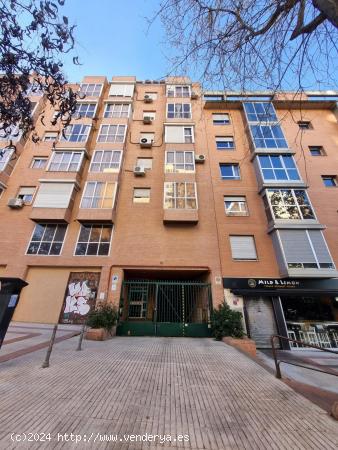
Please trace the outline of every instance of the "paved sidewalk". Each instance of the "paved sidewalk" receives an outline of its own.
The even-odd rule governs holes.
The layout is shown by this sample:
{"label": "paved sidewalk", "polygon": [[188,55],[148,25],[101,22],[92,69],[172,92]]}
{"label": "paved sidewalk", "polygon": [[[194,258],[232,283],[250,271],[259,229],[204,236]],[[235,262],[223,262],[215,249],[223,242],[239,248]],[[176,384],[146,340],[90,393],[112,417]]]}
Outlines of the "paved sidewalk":
{"label": "paved sidewalk", "polygon": [[[0,448],[109,448],[135,450],[142,448],[173,449],[177,448],[230,450],[235,449],[261,450],[334,449],[338,448],[338,425],[321,409],[294,391],[252,360],[225,344],[207,339],[175,338],[138,338],[118,337],[104,343],[85,341],[83,352],[75,352],[77,337],[56,344],[49,369],[40,369],[44,349],[0,364]],[[10,434],[14,433],[51,433],[51,442],[25,445],[11,443]],[[126,435],[170,435],[173,440],[180,434],[189,436],[189,442],[167,442],[162,445],[152,442],[132,442]],[[64,433],[81,435],[83,441],[77,444],[61,440]],[[100,442],[100,434],[118,435],[118,442]]]}

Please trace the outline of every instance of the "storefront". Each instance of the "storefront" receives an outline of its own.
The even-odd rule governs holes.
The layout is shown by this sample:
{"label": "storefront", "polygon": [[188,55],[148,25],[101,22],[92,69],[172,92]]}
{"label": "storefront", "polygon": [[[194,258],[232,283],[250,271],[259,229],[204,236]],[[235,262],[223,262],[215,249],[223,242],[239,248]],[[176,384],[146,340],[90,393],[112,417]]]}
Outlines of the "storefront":
{"label": "storefront", "polygon": [[[234,299],[238,298],[242,299],[241,304],[248,335],[255,340],[258,348],[269,348],[271,335],[277,334],[304,342],[329,348],[338,348],[338,279],[293,279],[245,278],[223,278],[223,286],[226,292],[230,292]],[[304,348],[301,344],[292,343],[291,348],[298,349]],[[283,349],[290,349],[289,344],[285,340],[282,344]]]}

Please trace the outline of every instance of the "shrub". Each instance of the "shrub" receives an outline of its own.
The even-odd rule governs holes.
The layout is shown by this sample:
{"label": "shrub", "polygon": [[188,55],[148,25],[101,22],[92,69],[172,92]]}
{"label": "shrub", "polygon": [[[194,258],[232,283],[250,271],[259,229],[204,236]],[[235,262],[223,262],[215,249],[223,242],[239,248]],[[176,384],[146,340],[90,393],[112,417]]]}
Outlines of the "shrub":
{"label": "shrub", "polygon": [[232,310],[225,302],[219,305],[217,309],[213,309],[211,319],[212,333],[216,340],[220,340],[224,337],[227,336],[239,338],[243,338],[244,332],[242,322],[242,313],[237,311]]}
{"label": "shrub", "polygon": [[89,312],[87,320],[87,325],[90,327],[95,329],[102,328],[106,329],[109,332],[116,323],[117,319],[117,310],[114,306],[108,305],[102,305]]}

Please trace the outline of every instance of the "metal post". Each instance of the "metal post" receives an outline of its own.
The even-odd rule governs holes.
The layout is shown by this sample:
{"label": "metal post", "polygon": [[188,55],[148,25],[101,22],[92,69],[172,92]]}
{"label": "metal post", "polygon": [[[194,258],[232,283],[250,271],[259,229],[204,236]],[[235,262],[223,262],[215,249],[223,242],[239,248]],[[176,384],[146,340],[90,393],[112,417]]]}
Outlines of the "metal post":
{"label": "metal post", "polygon": [[53,330],[50,340],[48,348],[45,359],[42,365],[42,368],[47,368],[49,367],[49,363],[50,357],[53,347],[57,330],[58,326],[58,324],[55,324]]}
{"label": "metal post", "polygon": [[277,359],[277,354],[276,349],[274,344],[274,340],[275,336],[271,336],[271,342],[272,352],[274,359],[276,370],[276,378],[280,379],[282,378],[280,369],[280,365]]}
{"label": "metal post", "polygon": [[81,351],[82,349],[82,343],[84,335],[84,334],[86,327],[86,321],[84,320],[82,327],[81,332],[79,336],[78,345],[76,349],[76,351]]}

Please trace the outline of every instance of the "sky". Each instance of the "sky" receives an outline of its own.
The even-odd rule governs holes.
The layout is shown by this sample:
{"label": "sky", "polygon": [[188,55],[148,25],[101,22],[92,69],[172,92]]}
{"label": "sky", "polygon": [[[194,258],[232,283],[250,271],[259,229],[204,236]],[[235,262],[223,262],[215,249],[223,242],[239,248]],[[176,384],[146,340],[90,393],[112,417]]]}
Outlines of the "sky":
{"label": "sky", "polygon": [[147,17],[152,17],[160,1],[152,0],[67,0],[61,12],[69,18],[70,23],[77,25],[75,32],[76,42],[76,54],[83,66],[74,66],[70,57],[66,59],[64,69],[69,81],[78,82],[86,75],[104,75],[110,80],[112,76],[125,75],[134,75],[140,80],[161,78],[166,76],[170,67],[161,44],[165,39],[161,24],[159,20],[148,29]]}
{"label": "sky", "polygon": [[[75,24],[76,50],[70,55],[64,58],[64,71],[69,82],[79,82],[87,75],[100,75],[105,76],[110,80],[112,76],[135,75],[138,80],[157,80],[165,77],[170,73],[169,48],[165,44],[165,33],[159,18],[149,28],[147,19],[153,17],[160,4],[160,0],[66,0],[65,6],[59,9],[60,14],[68,16],[70,24]],[[337,89],[337,86],[326,85],[326,80],[316,81],[308,80],[305,72],[303,80],[305,89]],[[297,89],[298,85],[293,75],[289,73],[286,77],[286,83],[282,88],[289,90]],[[72,56],[78,56],[82,65],[77,66],[72,63]],[[199,81],[198,73],[188,73],[193,81]],[[250,89],[263,90],[261,86],[250,86]],[[224,86],[213,86],[215,90]]]}

